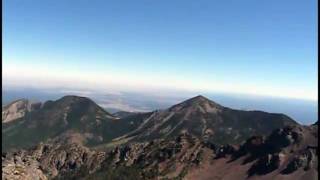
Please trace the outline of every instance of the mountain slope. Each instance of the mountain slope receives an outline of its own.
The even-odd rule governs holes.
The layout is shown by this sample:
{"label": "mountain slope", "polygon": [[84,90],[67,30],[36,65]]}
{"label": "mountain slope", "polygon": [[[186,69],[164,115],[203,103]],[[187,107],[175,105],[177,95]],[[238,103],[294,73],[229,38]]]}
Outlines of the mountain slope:
{"label": "mountain slope", "polygon": [[122,137],[123,138],[134,138],[134,140],[142,141],[159,138],[168,138],[173,137],[183,132],[187,132],[198,137],[212,142],[224,144],[227,143],[239,143],[252,135],[257,134],[264,135],[268,134],[274,129],[283,127],[287,125],[292,125],[297,124],[296,122],[287,116],[282,114],[268,113],[260,111],[244,111],[231,109],[220,105],[202,96],[197,96],[162,111],[155,111],[146,119],[143,122],[136,130]]}
{"label": "mountain slope", "polygon": [[67,140],[82,142],[88,145],[93,145],[107,142],[116,137],[125,134],[136,127],[126,122],[118,119],[113,116],[104,110],[88,98],[75,96],[66,96],[56,101],[48,101],[44,103],[41,109],[29,113],[14,122],[3,124],[2,129],[2,147],[4,151],[14,148],[29,147],[43,141],[54,138],[58,138],[60,136]]}
{"label": "mountain slope", "polygon": [[4,151],[14,148],[29,147],[38,143],[57,138],[67,141],[77,141],[89,146],[94,146],[107,144],[111,142],[111,147],[116,144],[126,143],[129,141],[143,141],[161,138],[171,138],[176,136],[182,132],[187,132],[195,136],[204,140],[222,144],[231,143],[238,143],[255,134],[266,135],[276,128],[280,128],[286,125],[297,124],[293,120],[286,116],[281,114],[276,114],[257,111],[243,111],[230,109],[222,106],[202,96],[195,97],[173,106],[165,110],[150,112],[152,113],[132,113],[117,117],[107,112],[88,98],[75,96],[66,96],[55,101],[47,101],[39,108],[24,114],[19,118],[13,121],[2,124],[2,147]]}
{"label": "mountain slope", "polygon": [[2,108],[2,123],[8,123],[21,118],[25,116],[26,114],[30,112],[38,109],[41,107],[41,103],[32,103],[30,102],[26,99],[19,99],[3,107]]}
{"label": "mountain slope", "polygon": [[2,147],[6,152],[2,154],[2,178],[7,179],[128,179],[202,179],[231,179],[235,180],[246,179],[318,179],[318,123],[308,126],[302,126],[283,114],[276,114],[257,111],[241,111],[224,107],[202,96],[195,97],[164,110],[147,113],[122,113],[116,117],[105,111],[88,98],[73,96],[66,96],[56,101],[49,101],[45,103],[38,109],[27,113],[19,119],[2,124]]}

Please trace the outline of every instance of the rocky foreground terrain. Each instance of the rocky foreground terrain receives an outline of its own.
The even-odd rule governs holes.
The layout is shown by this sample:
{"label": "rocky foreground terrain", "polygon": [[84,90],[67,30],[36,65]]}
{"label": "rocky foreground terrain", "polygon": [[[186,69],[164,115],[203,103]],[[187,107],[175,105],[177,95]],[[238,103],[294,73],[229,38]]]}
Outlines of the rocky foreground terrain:
{"label": "rocky foreground terrain", "polygon": [[[3,146],[2,157],[2,178],[27,180],[42,179],[115,179],[120,180],[149,179],[224,180],[263,179],[318,179],[318,122],[309,126],[303,126],[283,114],[275,114],[258,111],[244,111],[229,109],[209,100],[202,96],[198,96],[164,110],[160,110],[148,113],[125,113],[111,114],[105,111],[88,98],[72,96],[67,96],[55,101],[45,102],[41,107],[31,111],[26,111],[25,115],[21,116],[8,122],[3,122],[2,135]],[[23,142],[23,147],[18,143]]]}
{"label": "rocky foreground terrain", "polygon": [[218,145],[203,141],[198,138],[186,133],[178,135],[175,139],[169,141],[161,139],[143,143],[133,143],[113,148],[113,149],[103,151],[88,148],[76,143],[68,143],[62,144],[58,142],[45,143],[40,144],[32,149],[2,154],[3,171],[2,178],[5,179],[317,179],[318,175],[318,125],[306,126],[299,126],[290,126],[273,131],[269,136],[253,136],[239,146],[231,145]]}

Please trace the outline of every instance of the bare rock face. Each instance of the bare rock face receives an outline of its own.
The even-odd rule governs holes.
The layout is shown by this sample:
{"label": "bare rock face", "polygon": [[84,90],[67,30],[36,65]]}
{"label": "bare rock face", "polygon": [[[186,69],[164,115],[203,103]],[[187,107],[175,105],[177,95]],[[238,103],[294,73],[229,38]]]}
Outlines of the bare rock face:
{"label": "bare rock face", "polygon": [[[201,139],[188,133],[180,133],[176,138],[171,140],[165,139],[158,139],[145,142],[124,144],[112,149],[98,150],[91,149],[77,143],[72,142],[60,143],[59,140],[44,144],[40,144],[32,149],[25,151],[3,154],[2,159],[3,166],[2,169],[3,173],[1,177],[9,179],[13,178],[20,179],[52,178],[61,179],[178,179],[232,179],[236,180],[245,179],[281,179],[285,177],[291,179],[311,179],[317,177],[318,157],[317,130],[317,126],[309,126],[287,127],[273,131],[268,137],[257,136],[253,136],[240,146],[228,145],[218,145]],[[279,143],[284,143],[281,147]]]}
{"label": "bare rock face", "polygon": [[100,164],[104,159],[105,153],[97,153],[89,149],[78,144],[71,144],[65,145],[55,144],[54,146],[50,145],[46,145],[42,147],[38,147],[38,150],[42,151],[42,155],[38,158],[39,164],[40,162],[41,167],[46,174],[51,177],[55,177],[59,174],[71,173],[78,170],[83,166],[88,166],[91,170],[95,170]]}
{"label": "bare rock face", "polygon": [[306,171],[313,168],[317,168],[317,148],[315,147],[307,147],[307,148],[303,150],[295,155],[294,156],[292,160],[281,173],[284,174],[288,174],[292,173],[297,170],[301,168],[302,169],[305,171]]}
{"label": "bare rock face", "polygon": [[279,154],[268,154],[261,157],[259,158],[256,163],[254,163],[248,171],[248,176],[251,176],[255,174],[259,175],[263,175],[271,172],[279,168],[280,164],[280,158]]}
{"label": "bare rock face", "polygon": [[[248,170],[248,176],[250,177],[256,175],[265,175],[274,173],[278,174],[279,179],[283,175],[289,176],[298,171],[302,174],[307,173],[310,171],[315,171],[318,166],[318,138],[317,133],[318,129],[317,125],[309,126],[297,126],[290,126],[273,131],[267,138],[260,138],[254,137],[250,139],[244,144],[241,147],[236,155],[245,156],[243,164],[254,162]],[[290,179],[301,179],[294,176]]]}
{"label": "bare rock face", "polygon": [[27,113],[41,108],[41,103],[32,103],[29,101],[25,99],[21,99],[13,102],[8,105],[3,107],[2,110],[2,123],[7,123],[16,120],[25,116],[26,114]]}
{"label": "bare rock face", "polygon": [[105,152],[97,152],[89,149],[79,144],[61,144],[57,143],[51,144],[45,144],[41,143],[34,148],[27,151],[23,151],[5,154],[2,158],[2,172],[3,170],[2,177],[4,179],[19,179],[23,180],[28,179],[32,179],[46,180],[47,178],[51,178],[63,176],[67,174],[78,172],[82,167],[86,167],[92,171],[94,171],[99,168],[101,164],[105,159]]}
{"label": "bare rock face", "polygon": [[[137,167],[138,173],[133,175],[140,179],[166,179],[182,178],[189,169],[202,163],[203,154],[205,151],[209,152],[209,157],[213,158],[213,150],[208,148],[201,140],[189,134],[184,133],[179,135],[173,140],[168,140],[160,139],[143,143],[135,143],[116,148],[109,153],[107,159],[104,163],[109,165],[103,168],[104,172],[117,171],[122,168],[132,168]],[[104,177],[108,177],[106,172]]]}
{"label": "bare rock face", "polygon": [[7,180],[15,179],[32,180],[47,180],[47,178],[40,168],[40,163],[31,156],[23,154],[26,152],[21,152],[19,153],[15,153],[9,157],[1,157],[6,159],[2,161],[2,179]]}

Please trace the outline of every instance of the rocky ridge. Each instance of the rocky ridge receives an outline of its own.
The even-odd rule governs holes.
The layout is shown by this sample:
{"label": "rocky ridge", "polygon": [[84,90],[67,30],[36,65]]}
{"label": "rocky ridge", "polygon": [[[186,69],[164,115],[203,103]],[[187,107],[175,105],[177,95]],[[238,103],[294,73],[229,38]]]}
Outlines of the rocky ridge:
{"label": "rocky ridge", "polygon": [[[294,179],[301,179],[305,178],[310,179],[318,177],[318,142],[317,144],[318,129],[317,125],[309,126],[299,126],[290,126],[275,130],[268,136],[253,136],[240,146],[228,145],[219,145],[204,141],[188,133],[183,133],[177,136],[174,140],[169,140],[159,139],[148,142],[123,145],[107,151],[97,151],[75,143],[69,144],[60,144],[58,141],[51,144],[40,144],[36,147],[30,150],[11,154],[2,154],[3,170],[3,178],[9,178],[16,169],[11,167],[19,165],[20,171],[16,175],[23,171],[25,177],[31,177],[33,173],[44,174],[47,178],[64,179],[113,179],[120,176],[124,179],[217,179],[281,179],[285,178]],[[235,174],[228,172],[237,169]]]}
{"label": "rocky ridge", "polygon": [[8,123],[21,118],[25,116],[28,113],[37,110],[41,108],[41,103],[33,103],[26,99],[22,99],[15,101],[3,107],[2,108],[2,123]]}

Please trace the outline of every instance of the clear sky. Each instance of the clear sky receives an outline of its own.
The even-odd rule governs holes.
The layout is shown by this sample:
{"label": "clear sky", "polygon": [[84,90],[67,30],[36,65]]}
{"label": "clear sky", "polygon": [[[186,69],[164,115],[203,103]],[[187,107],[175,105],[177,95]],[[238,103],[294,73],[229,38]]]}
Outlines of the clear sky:
{"label": "clear sky", "polygon": [[32,0],[3,0],[3,67],[4,83],[11,85],[23,85],[65,87],[88,87],[104,89],[134,89],[143,91],[148,89],[159,90],[163,88],[212,92],[225,92],[299,98],[317,100],[317,0],[269,0],[265,1],[249,0],[143,0]]}

